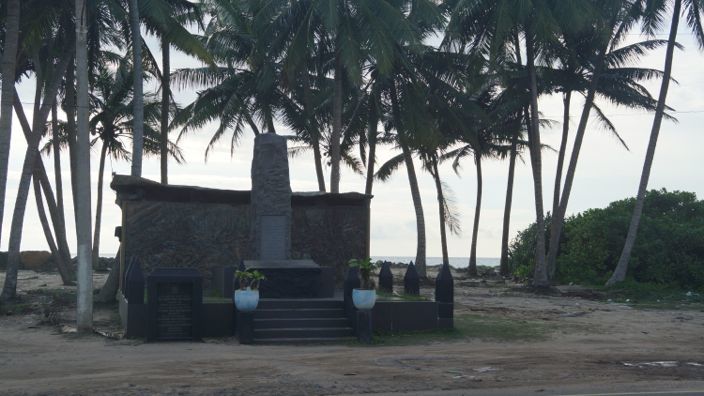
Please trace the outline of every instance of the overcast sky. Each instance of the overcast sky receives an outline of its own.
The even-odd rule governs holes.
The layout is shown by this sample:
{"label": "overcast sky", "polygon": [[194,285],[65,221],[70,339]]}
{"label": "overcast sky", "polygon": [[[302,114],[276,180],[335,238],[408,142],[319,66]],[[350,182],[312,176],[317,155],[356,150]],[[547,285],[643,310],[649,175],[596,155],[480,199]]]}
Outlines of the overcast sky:
{"label": "overcast sky", "polygon": [[[704,198],[704,176],[701,150],[704,145],[704,58],[685,26],[678,39],[686,51],[676,51],[673,74],[679,84],[671,84],[667,103],[677,110],[678,123],[663,121],[649,188],[691,191]],[[629,147],[627,151],[592,119],[585,138],[567,214],[574,214],[589,208],[604,207],[610,202],[636,194],[653,115],[612,106],[602,100],[598,104],[606,112]],[[252,154],[253,134],[248,132],[231,157],[227,136],[205,162],[204,151],[215,125],[185,136],[180,143],[187,162],[181,166],[170,162],[169,183],[240,190],[250,189],[250,163]],[[372,202],[371,250],[372,256],[415,256],[416,234],[415,218],[405,168],[401,168],[387,183],[376,183]],[[484,160],[484,193],[478,241],[478,256],[483,257],[499,257],[508,161]],[[449,186],[461,219],[462,235],[449,235],[449,255],[455,257],[465,257],[469,255],[476,191],[475,171],[470,157],[456,175],[448,163],[441,167],[441,176]],[[511,238],[535,219],[533,184],[528,159],[517,165],[511,223]],[[26,144],[15,116],[1,247],[5,251]],[[432,178],[416,164],[425,216],[428,256],[441,256],[436,194]],[[100,252],[110,254],[116,251],[119,242],[113,235],[113,228],[120,224],[120,209],[115,203],[115,193],[106,186],[104,198],[103,225]],[[290,176],[293,191],[313,191],[318,188],[311,153],[290,159]],[[561,129],[562,102],[560,97],[545,97],[540,99],[540,110],[545,117],[556,121],[552,128],[542,128],[543,143],[558,148]],[[48,249],[37,215],[34,197],[30,194],[22,243],[22,250]],[[546,150],[543,155],[543,180],[546,211],[551,207],[557,154]],[[364,191],[364,178],[345,169],[342,174],[341,191]],[[18,86],[27,116],[31,118],[34,83],[30,79]],[[159,158],[147,157],[144,161],[143,177],[159,181]],[[664,64],[664,48],[642,58],[641,66],[662,69]],[[106,166],[106,185],[111,173],[130,174],[130,164],[109,159]],[[198,62],[172,50],[172,68],[197,66]],[[581,111],[582,97],[573,100],[571,126],[573,136]],[[63,155],[63,168],[67,204],[72,202],[70,196],[68,155]],[[183,106],[196,97],[195,90],[174,91],[176,98]],[[98,147],[92,153],[92,185],[97,185]],[[394,155],[393,148],[383,147],[378,150],[378,162],[382,163]],[[68,211],[69,244],[74,251],[73,214]],[[52,158],[44,156],[43,160],[53,181]],[[659,94],[659,82],[647,84],[654,98]],[[159,52],[158,41],[149,37],[148,42],[155,54]],[[645,38],[633,33],[630,38],[634,41]],[[278,133],[289,134],[285,128],[279,126]],[[92,194],[94,211],[96,195],[94,187]],[[329,166],[326,171],[329,186]],[[154,82],[146,87],[155,88]]]}

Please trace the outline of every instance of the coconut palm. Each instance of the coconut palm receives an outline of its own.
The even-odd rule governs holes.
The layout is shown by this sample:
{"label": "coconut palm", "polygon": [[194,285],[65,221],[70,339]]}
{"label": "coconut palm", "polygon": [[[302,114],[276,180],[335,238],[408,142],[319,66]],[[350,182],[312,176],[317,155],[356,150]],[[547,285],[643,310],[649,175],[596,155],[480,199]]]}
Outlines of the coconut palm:
{"label": "coconut palm", "polygon": [[86,0],[75,0],[76,33],[75,52],[77,95],[77,167],[77,201],[79,205],[75,208],[76,212],[77,257],[78,261],[77,288],[77,329],[81,332],[92,332],[93,306],[93,296],[91,226],[90,161],[89,128],[89,95],[87,37],[87,23]]}
{"label": "coconut palm", "polygon": [[[12,109],[14,98],[14,85],[17,53],[18,49],[20,18],[20,0],[8,0],[5,5],[6,15],[4,21],[4,30],[5,32],[3,44],[2,64],[0,67],[0,72],[2,76],[2,90],[0,96],[0,223],[1,225],[4,217],[5,194],[6,192],[12,125]],[[0,238],[3,232],[0,229]]]}
{"label": "coconut palm", "polygon": [[[589,18],[588,2],[569,2],[545,0],[535,0],[528,2],[520,0],[481,0],[470,2],[451,0],[445,5],[452,15],[448,25],[446,42],[464,51],[486,53],[491,63],[503,59],[513,43],[516,34],[523,34],[526,51],[526,67],[528,74],[530,101],[530,121],[529,148],[535,196],[536,220],[539,229],[544,228],[544,213],[542,189],[542,165],[538,99],[539,94],[537,65],[542,47],[547,43],[558,39],[559,27],[558,20],[567,21],[567,24],[578,25]],[[534,284],[539,287],[547,287],[549,283],[545,252],[545,236],[539,233],[537,239]]]}
{"label": "coconut palm", "polygon": [[144,103],[142,102],[143,92],[142,50],[141,42],[140,19],[140,12],[138,0],[129,0],[129,7],[130,29],[133,44],[132,46],[133,64],[135,65],[134,74],[134,85],[133,90],[135,98],[133,112],[134,116],[133,121],[134,125],[133,146],[133,154],[131,172],[131,176],[141,177],[142,169],[143,137],[143,130],[144,118],[143,109]]}
{"label": "coconut palm", "polygon": [[666,101],[671,75],[678,28],[681,14],[685,14],[687,22],[700,48],[704,48],[704,27],[701,22],[704,17],[704,2],[700,0],[673,0],[672,2],[668,1],[650,2],[641,1],[643,9],[643,28],[646,33],[653,34],[660,28],[668,9],[668,5],[672,3],[672,17],[666,51],[664,71],[656,109],[644,163],[633,213],[622,252],[614,272],[606,284],[612,285],[625,279],[631,252],[634,246],[643,209],[646,192],[660,129],[665,112]]}
{"label": "coconut palm", "polygon": [[186,29],[187,25],[194,24],[203,29],[203,17],[199,4],[186,0],[160,0],[151,2],[140,14],[142,23],[145,27],[147,32],[158,36],[161,40],[162,61],[160,70],[155,68],[161,83],[161,111],[160,130],[162,135],[160,153],[161,183],[168,184],[169,128],[169,116],[173,101],[170,85],[170,48],[173,46],[183,52],[212,65],[212,59],[200,40]]}
{"label": "coconut palm", "polygon": [[[26,59],[35,60],[31,63],[37,82],[35,92],[35,101],[31,131],[21,173],[11,226],[8,247],[8,261],[5,281],[0,299],[7,300],[14,298],[16,293],[17,272],[19,265],[19,256],[25,212],[31,179],[38,160],[38,144],[46,126],[46,122],[56,97],[61,79],[72,57],[75,46],[75,41],[71,39],[70,30],[67,26],[57,23],[66,11],[65,4],[45,4],[40,16],[44,18],[42,22],[42,29],[33,30],[29,25],[25,31],[26,39],[22,41],[22,51]],[[26,6],[33,7],[38,6],[27,1]],[[37,35],[31,35],[32,32],[42,32]]]}
{"label": "coconut palm", "polygon": [[[662,44],[662,40],[652,40],[620,46],[631,26],[635,24],[639,11],[632,3],[624,2],[605,1],[598,7],[603,16],[593,25],[577,32],[566,30],[562,37],[572,55],[562,56],[564,66],[555,74],[556,84],[565,96],[565,120],[563,120],[563,138],[560,151],[560,158],[564,157],[568,129],[565,125],[569,118],[569,91],[582,92],[586,98],[580,121],[578,126],[562,193],[556,192],[554,197],[560,200],[552,217],[548,259],[549,276],[554,276],[560,236],[583,139],[586,129],[590,112],[594,110],[602,125],[616,136],[617,140],[627,148],[612,124],[597,105],[597,98],[603,98],[614,104],[646,110],[655,110],[656,102],[641,83],[650,79],[661,77],[663,72],[653,69],[633,67],[629,63],[648,51]],[[560,188],[561,162],[559,158],[555,188]]]}

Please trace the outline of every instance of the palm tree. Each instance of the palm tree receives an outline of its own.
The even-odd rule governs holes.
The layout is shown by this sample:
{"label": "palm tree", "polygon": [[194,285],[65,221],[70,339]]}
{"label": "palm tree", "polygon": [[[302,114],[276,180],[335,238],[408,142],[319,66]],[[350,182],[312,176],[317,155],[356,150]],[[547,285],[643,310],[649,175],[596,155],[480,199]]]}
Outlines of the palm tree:
{"label": "palm tree", "polygon": [[[603,16],[595,25],[577,32],[566,31],[563,35],[574,53],[576,60],[568,61],[566,67],[558,72],[557,79],[564,93],[572,90],[584,93],[586,99],[577,130],[563,189],[561,194],[556,193],[559,203],[552,217],[548,261],[548,265],[550,277],[554,276],[561,232],[583,138],[585,134],[590,112],[593,108],[601,122],[627,148],[611,123],[596,104],[597,95],[607,99],[613,103],[630,107],[648,110],[655,110],[656,102],[639,82],[662,76],[660,71],[651,69],[632,67],[628,63],[648,51],[664,43],[659,40],[652,40],[619,47],[630,27],[635,23],[638,12],[630,3],[623,4],[611,1],[606,1],[598,7]],[[564,125],[566,119],[563,123],[563,141],[561,147],[561,156],[564,156],[567,129]],[[565,117],[569,118],[569,96],[565,95]],[[556,187],[559,188],[560,172],[556,178]]]}
{"label": "palm tree", "polygon": [[[97,189],[97,201],[92,255],[94,264],[99,258],[99,254],[105,161],[108,156],[116,159],[129,160],[130,155],[125,138],[130,139],[133,135],[132,110],[134,98],[132,94],[132,77],[133,69],[132,65],[122,62],[115,72],[106,67],[100,67],[93,86],[94,92],[91,101],[94,105],[93,115],[90,121],[90,127],[96,137],[92,140],[91,145],[96,146],[100,141],[100,154]],[[162,119],[161,113],[163,104],[156,101],[153,94],[149,94],[144,97],[144,113],[145,117],[144,132],[144,154],[161,154],[161,133],[157,126]],[[167,142],[168,152],[177,163],[183,163],[183,156],[180,149],[173,143]]]}
{"label": "palm tree", "polygon": [[23,48],[23,52],[30,55],[40,62],[33,62],[34,71],[38,82],[35,89],[35,101],[31,133],[28,140],[28,144],[21,173],[11,226],[8,247],[8,261],[5,281],[0,299],[7,300],[14,298],[16,294],[17,272],[19,265],[19,257],[25,212],[31,179],[39,157],[37,146],[46,126],[46,121],[55,101],[61,79],[71,59],[75,46],[75,41],[68,38],[68,28],[55,23],[61,16],[61,8],[54,9],[48,5],[43,11],[49,22],[54,22],[53,28],[41,30],[44,34],[40,42],[28,43],[27,47]]}
{"label": "palm tree", "polygon": [[[641,217],[651,169],[661,125],[665,110],[667,94],[671,75],[679,21],[683,8],[687,18],[687,22],[693,33],[699,45],[700,49],[704,47],[704,29],[702,22],[704,15],[704,4],[698,0],[674,0],[673,6],[672,17],[666,51],[664,72],[649,141],[639,185],[635,206],[622,252],[614,272],[606,284],[611,285],[625,280],[628,264],[633,246],[634,246]],[[644,8],[643,26],[647,33],[652,34],[658,29],[667,10],[667,6],[670,2],[664,1],[660,2],[643,2]]]}
{"label": "palm tree", "polygon": [[78,167],[77,184],[76,231],[78,245],[77,249],[78,263],[77,290],[77,330],[83,332],[92,331],[93,282],[92,275],[91,218],[89,125],[89,96],[87,38],[87,27],[86,0],[75,0],[76,30],[76,53],[77,111],[77,163]]}
{"label": "palm tree", "polygon": [[[4,30],[5,34],[3,46],[2,63],[0,67],[0,72],[3,76],[2,81],[2,90],[0,96],[0,223],[1,225],[4,217],[4,209],[9,161],[12,125],[12,110],[14,98],[14,84],[15,78],[16,60],[18,48],[20,17],[20,0],[8,0],[6,4],[6,13]],[[0,238],[3,232],[0,229]]]}
{"label": "palm tree", "polygon": [[[528,75],[530,99],[530,118],[531,126],[528,138],[535,197],[536,221],[539,230],[544,228],[544,213],[542,189],[542,164],[538,98],[539,94],[537,64],[541,49],[545,43],[556,40],[558,31],[558,20],[565,20],[574,23],[589,16],[583,9],[588,6],[587,2],[555,2],[548,0],[536,0],[526,4],[520,0],[480,0],[472,2],[453,1],[448,1],[448,8],[451,12],[451,18],[448,27],[447,39],[459,48],[488,54],[491,63],[504,58],[505,51],[513,44],[515,35],[521,32],[524,38],[526,50],[526,63]],[[545,253],[545,236],[539,232],[537,239],[534,284],[539,287],[549,286],[549,282]]]}
{"label": "palm tree", "polygon": [[169,116],[173,100],[170,87],[170,48],[173,46],[185,53],[194,56],[212,66],[212,59],[198,38],[187,30],[185,26],[194,23],[203,29],[202,22],[203,17],[200,10],[200,4],[194,3],[188,0],[159,0],[150,2],[149,6],[140,15],[147,32],[157,35],[161,38],[162,61],[161,70],[156,69],[161,85],[161,111],[160,130],[162,136],[160,150],[161,183],[168,184],[169,128]]}
{"label": "palm tree", "polygon": [[142,159],[144,135],[143,129],[144,119],[143,108],[144,104],[142,100],[143,94],[142,46],[141,38],[139,8],[138,0],[129,0],[129,7],[130,29],[132,41],[132,46],[134,70],[134,86],[133,90],[135,99],[133,112],[134,116],[133,121],[134,125],[133,146],[133,154],[131,172],[131,176],[141,177],[142,169]]}

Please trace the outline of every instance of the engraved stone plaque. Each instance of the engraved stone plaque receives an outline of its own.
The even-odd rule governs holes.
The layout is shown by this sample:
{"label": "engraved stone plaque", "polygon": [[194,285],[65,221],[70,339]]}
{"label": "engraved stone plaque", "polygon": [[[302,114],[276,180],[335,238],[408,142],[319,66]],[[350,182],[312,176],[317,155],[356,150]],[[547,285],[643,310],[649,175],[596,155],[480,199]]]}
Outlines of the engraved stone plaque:
{"label": "engraved stone plaque", "polygon": [[157,338],[161,340],[184,339],[192,339],[193,335],[192,332],[193,327],[192,284],[188,283],[177,283],[161,283],[157,285],[156,317],[157,327]]}
{"label": "engraved stone plaque", "polygon": [[186,268],[156,268],[147,278],[147,341],[199,340],[201,336],[202,314],[202,277],[197,270]]}
{"label": "engraved stone plaque", "polygon": [[268,216],[261,216],[261,227],[260,250],[260,255],[262,260],[282,260],[286,259],[288,225],[286,217],[282,215],[276,216],[266,215]]}

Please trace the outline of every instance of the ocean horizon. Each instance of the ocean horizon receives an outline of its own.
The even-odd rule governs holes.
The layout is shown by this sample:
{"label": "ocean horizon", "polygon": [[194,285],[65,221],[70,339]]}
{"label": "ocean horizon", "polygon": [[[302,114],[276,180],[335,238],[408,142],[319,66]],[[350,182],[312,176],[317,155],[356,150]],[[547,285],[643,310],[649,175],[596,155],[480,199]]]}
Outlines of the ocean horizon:
{"label": "ocean horizon", "polygon": [[[396,263],[407,263],[411,261],[415,261],[415,256],[372,256],[372,261],[390,261]],[[496,257],[477,257],[477,265],[492,267],[498,267],[500,264],[500,258]],[[469,257],[449,257],[449,262],[452,267],[457,268],[464,268],[468,266]],[[428,256],[426,259],[426,265],[442,265],[442,257],[436,256]],[[105,252],[100,254],[101,257],[111,258],[115,256],[115,253],[109,253]]]}
{"label": "ocean horizon", "polygon": [[[411,261],[415,261],[415,256],[372,256],[372,261],[388,261],[396,263],[407,263]],[[492,267],[498,267],[500,264],[500,258],[496,257],[477,257],[477,265]],[[455,268],[463,268],[468,267],[469,257],[449,257],[449,265]],[[436,256],[428,256],[426,259],[426,265],[442,265],[442,257]]]}

